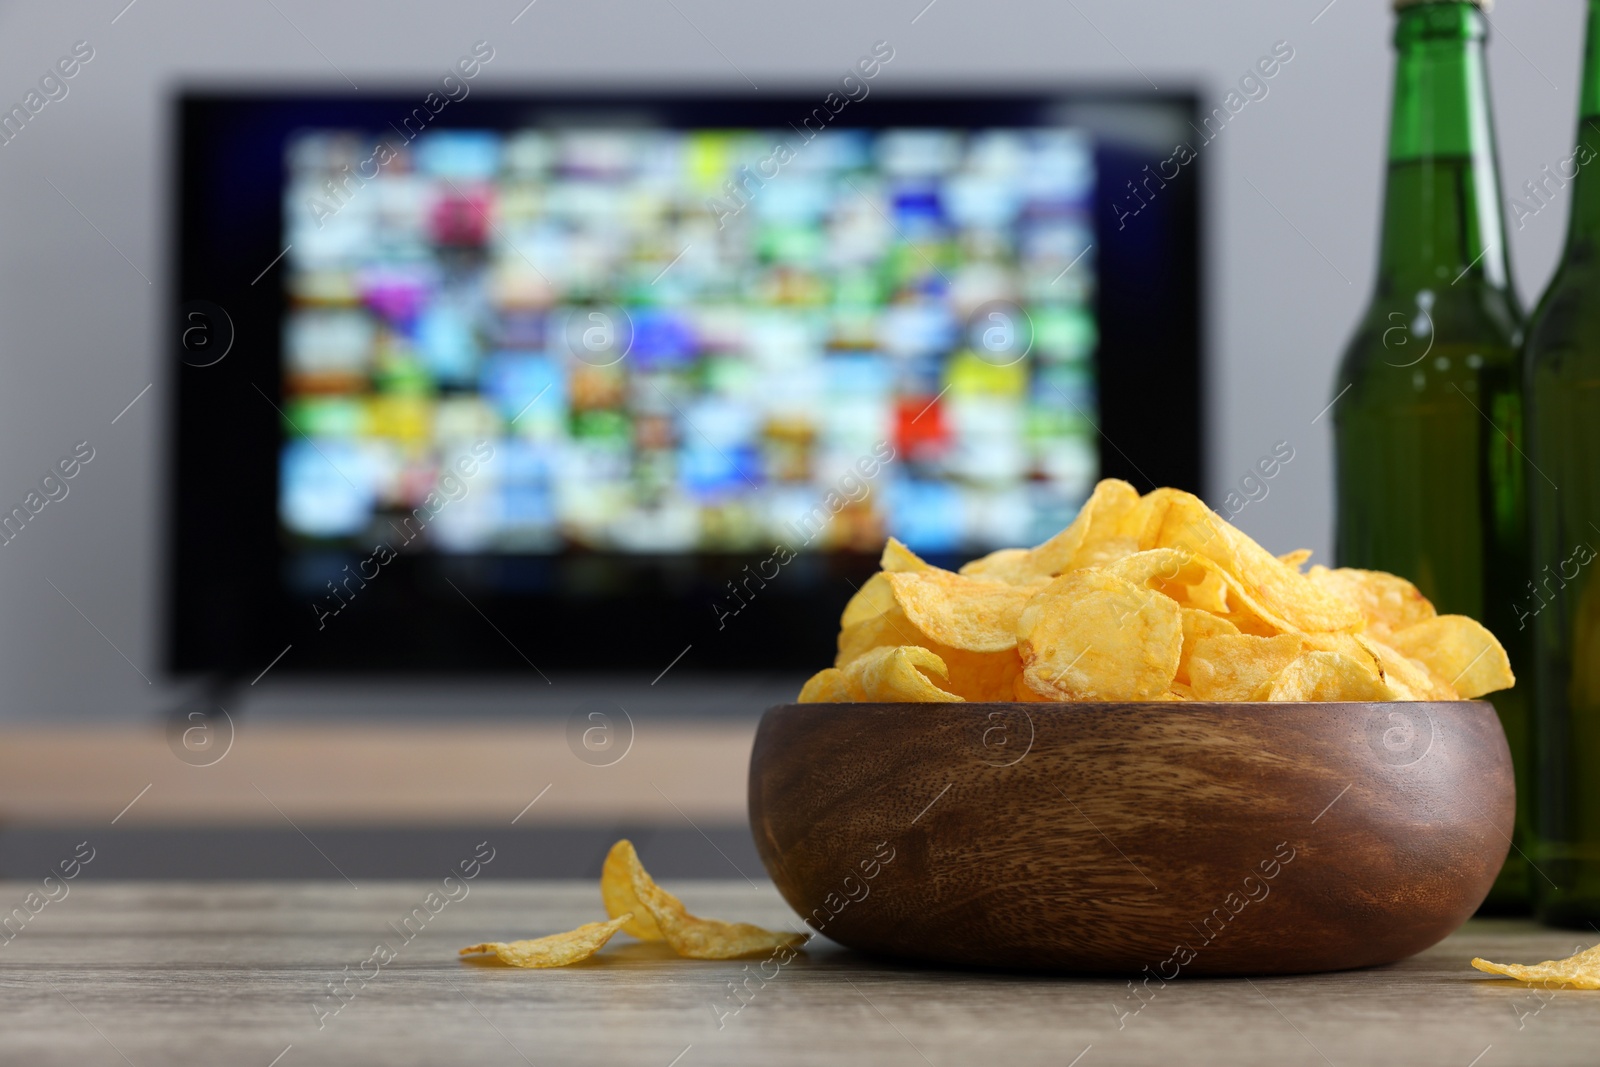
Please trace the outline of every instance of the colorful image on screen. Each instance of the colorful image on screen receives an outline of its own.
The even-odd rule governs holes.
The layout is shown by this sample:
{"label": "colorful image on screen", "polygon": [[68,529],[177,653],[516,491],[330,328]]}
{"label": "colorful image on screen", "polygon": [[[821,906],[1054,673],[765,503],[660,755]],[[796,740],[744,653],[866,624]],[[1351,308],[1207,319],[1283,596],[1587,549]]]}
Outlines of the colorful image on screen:
{"label": "colorful image on screen", "polygon": [[830,130],[805,140],[792,131],[589,128],[430,131],[407,143],[392,132],[304,129],[287,142],[281,454],[278,515],[290,545],[367,548],[376,540],[453,553],[720,553],[771,548],[876,551],[890,533],[923,553],[973,553],[1040,540],[1068,521],[1099,475],[1095,388],[1094,152],[1088,136],[1062,128]]}

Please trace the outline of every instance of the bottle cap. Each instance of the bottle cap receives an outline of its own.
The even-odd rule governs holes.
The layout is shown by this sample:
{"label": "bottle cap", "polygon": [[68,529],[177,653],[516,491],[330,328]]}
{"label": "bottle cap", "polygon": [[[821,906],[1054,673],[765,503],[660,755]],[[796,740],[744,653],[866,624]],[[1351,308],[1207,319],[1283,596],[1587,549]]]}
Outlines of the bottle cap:
{"label": "bottle cap", "polygon": [[1448,2],[1468,2],[1486,12],[1492,10],[1494,0],[1393,0],[1393,7],[1397,12],[1406,8],[1426,4]]}

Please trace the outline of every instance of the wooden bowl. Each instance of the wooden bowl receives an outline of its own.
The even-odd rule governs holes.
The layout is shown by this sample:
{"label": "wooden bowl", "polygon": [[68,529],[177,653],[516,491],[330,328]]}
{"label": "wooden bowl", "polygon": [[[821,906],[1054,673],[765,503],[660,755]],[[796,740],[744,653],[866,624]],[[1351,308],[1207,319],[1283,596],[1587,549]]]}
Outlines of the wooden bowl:
{"label": "wooden bowl", "polygon": [[1432,946],[1461,925],[1483,901],[1508,851],[1514,811],[1513,775],[1507,744],[1491,704],[1468,702],[1274,704],[1141,703],[1137,704],[817,704],[774,707],[763,716],[754,745],[749,783],[751,825],[764,865],[786,899],[816,930],[846,946],[890,956],[962,965],[1144,975],[1305,973],[1386,964]]}

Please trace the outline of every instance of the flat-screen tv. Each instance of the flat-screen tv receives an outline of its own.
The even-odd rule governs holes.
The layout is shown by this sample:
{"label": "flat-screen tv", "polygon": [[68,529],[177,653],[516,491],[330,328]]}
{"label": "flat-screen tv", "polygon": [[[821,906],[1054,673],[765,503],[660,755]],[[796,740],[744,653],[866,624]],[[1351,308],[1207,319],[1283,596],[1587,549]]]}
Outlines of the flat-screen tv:
{"label": "flat-screen tv", "polygon": [[234,90],[183,93],[177,109],[175,286],[167,643],[172,672],[250,679],[272,662],[277,672],[521,672],[534,680],[562,673],[812,669],[831,662],[838,613],[891,534],[939,565],[1043,539],[1067,522],[1100,476],[1199,489],[1201,396],[1200,209],[1204,154],[1174,152],[1194,140],[1192,96],[1060,89],[1030,92],[754,94],[657,91],[442,95],[423,85],[412,91],[323,95]]}

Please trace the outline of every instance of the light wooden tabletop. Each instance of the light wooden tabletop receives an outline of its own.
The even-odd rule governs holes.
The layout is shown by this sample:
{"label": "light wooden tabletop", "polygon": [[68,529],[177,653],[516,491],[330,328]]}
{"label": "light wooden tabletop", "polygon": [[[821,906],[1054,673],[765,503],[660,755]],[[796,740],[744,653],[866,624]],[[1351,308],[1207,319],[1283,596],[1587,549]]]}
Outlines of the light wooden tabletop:
{"label": "light wooden tabletop", "polygon": [[[1534,991],[1469,969],[1473,954],[1527,963],[1569,953],[1583,938],[1521,922],[1479,920],[1429,952],[1387,969],[1319,976],[1241,980],[1179,980],[1137,1001],[1123,982],[929,970],[865,959],[823,940],[736,999],[729,986],[758,969],[750,963],[685,961],[621,935],[599,958],[566,970],[530,971],[458,960],[456,948],[483,939],[513,939],[566,929],[601,916],[597,889],[582,883],[495,882],[488,874],[448,890],[439,882],[225,884],[70,882],[24,922],[12,917],[11,939],[0,944],[0,982],[7,1011],[0,1033],[0,1064],[155,1065],[222,1064],[267,1067],[307,1065],[588,1064],[696,1067],[703,1064],[1074,1065],[1436,1064],[1445,1067],[1595,1064],[1600,1046],[1600,992]],[[779,925],[796,921],[771,887],[740,882],[672,883],[694,912]],[[40,883],[0,882],[0,905],[22,908]],[[432,893],[436,911],[426,923],[399,924]],[[380,942],[397,951],[392,963],[368,963]]]}

